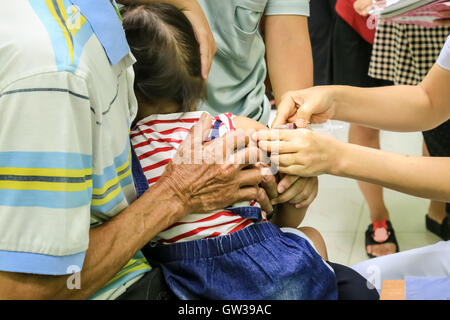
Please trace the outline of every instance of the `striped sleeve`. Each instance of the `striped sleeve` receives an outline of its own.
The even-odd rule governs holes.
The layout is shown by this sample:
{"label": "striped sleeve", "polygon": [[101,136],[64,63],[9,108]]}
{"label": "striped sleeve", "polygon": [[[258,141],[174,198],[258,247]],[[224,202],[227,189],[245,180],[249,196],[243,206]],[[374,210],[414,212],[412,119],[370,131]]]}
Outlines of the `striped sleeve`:
{"label": "striped sleeve", "polygon": [[5,271],[44,274],[66,274],[82,267],[89,240],[90,206],[92,195],[92,134],[90,102],[85,81],[71,73],[65,72],[48,72],[16,81],[0,91],[0,270]]}

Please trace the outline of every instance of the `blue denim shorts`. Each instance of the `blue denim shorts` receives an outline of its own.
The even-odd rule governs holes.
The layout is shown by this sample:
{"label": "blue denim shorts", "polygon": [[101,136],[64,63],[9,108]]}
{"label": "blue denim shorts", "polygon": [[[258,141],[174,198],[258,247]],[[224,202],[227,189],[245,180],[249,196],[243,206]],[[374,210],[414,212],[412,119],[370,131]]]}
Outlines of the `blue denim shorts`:
{"label": "blue denim shorts", "polygon": [[288,300],[337,299],[338,290],[335,274],[306,239],[294,233],[284,232],[274,225],[268,222],[255,224],[231,234],[212,238],[144,248],[143,252],[152,265],[161,265],[166,282],[178,298],[187,300],[202,299],[233,300]]}

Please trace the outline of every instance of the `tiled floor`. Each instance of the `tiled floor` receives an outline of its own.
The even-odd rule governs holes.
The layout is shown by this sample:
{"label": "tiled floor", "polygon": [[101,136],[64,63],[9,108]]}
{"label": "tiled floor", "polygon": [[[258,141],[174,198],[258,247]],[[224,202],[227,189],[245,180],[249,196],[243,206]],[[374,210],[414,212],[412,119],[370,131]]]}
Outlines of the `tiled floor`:
{"label": "tiled floor", "polygon": [[[319,192],[318,196],[310,208],[301,226],[312,226],[320,231],[326,242],[330,261],[336,262],[350,266],[367,259],[364,246],[364,234],[367,227],[370,222],[368,208],[358,187],[356,181],[349,179],[326,175],[319,177]],[[385,189],[385,203],[389,210],[401,251],[438,242],[440,239],[425,229],[425,215],[429,201]],[[382,149],[394,152],[412,155],[421,155],[422,149],[422,133],[403,133],[381,132],[381,145]],[[339,127],[329,134],[343,141],[347,141],[348,124],[338,122],[334,122]]]}

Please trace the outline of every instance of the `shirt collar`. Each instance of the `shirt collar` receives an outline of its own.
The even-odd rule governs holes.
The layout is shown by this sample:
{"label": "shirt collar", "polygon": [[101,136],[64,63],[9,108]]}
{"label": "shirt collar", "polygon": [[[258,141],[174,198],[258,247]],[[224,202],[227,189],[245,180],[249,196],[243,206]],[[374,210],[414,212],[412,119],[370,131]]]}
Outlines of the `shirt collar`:
{"label": "shirt collar", "polygon": [[110,0],[71,0],[72,4],[78,7],[81,12],[90,24],[94,32],[102,45],[111,64],[115,65],[124,57],[128,54],[130,50],[124,32],[115,2]]}

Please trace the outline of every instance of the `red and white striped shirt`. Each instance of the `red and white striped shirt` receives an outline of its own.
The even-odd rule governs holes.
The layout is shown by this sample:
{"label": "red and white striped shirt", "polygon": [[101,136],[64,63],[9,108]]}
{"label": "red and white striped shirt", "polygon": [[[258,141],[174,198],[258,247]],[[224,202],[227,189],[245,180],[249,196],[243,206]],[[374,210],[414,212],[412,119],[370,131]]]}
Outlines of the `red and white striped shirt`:
{"label": "red and white striped shirt", "polygon": [[[157,181],[164,171],[166,166],[176,153],[181,142],[185,140],[191,128],[199,119],[203,111],[152,115],[139,121],[131,132],[131,141],[150,187]],[[241,217],[228,210],[223,209],[208,213],[198,213],[190,214],[157,235],[153,240],[163,244],[169,244],[177,242],[209,238],[232,233],[253,224],[252,220]],[[212,125],[217,121],[221,121],[219,128],[219,136],[236,129],[234,125],[232,113],[221,114],[214,119]],[[260,206],[256,201],[237,203],[232,207],[247,206]]]}

